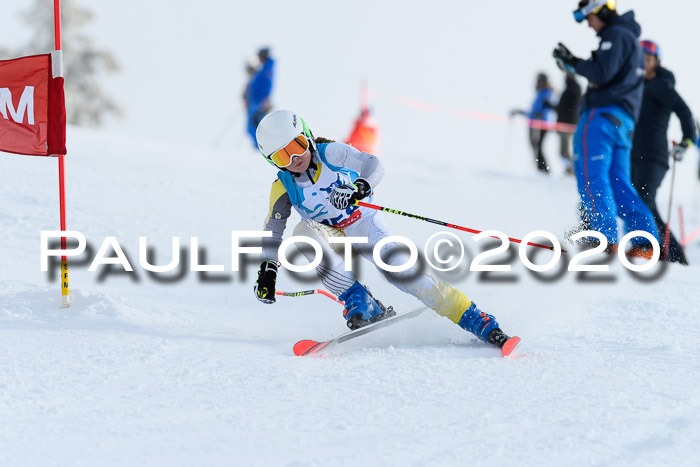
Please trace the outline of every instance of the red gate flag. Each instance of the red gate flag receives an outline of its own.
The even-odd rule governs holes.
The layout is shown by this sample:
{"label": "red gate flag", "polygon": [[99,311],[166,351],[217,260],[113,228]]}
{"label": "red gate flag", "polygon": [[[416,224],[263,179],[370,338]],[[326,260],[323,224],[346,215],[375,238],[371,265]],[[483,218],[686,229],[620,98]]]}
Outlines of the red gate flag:
{"label": "red gate flag", "polygon": [[61,61],[61,51],[57,50],[50,54],[45,54],[0,61],[0,151],[29,155],[41,156],[62,155],[66,154],[66,122],[64,92],[64,84]]}

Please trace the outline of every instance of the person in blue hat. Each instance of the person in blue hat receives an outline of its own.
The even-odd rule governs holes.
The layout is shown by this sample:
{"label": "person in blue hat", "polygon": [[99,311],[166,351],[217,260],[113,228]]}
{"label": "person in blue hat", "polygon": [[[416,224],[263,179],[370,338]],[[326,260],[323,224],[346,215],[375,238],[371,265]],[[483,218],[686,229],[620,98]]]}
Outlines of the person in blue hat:
{"label": "person in blue hat", "polygon": [[[697,137],[694,119],[691,110],[675,89],[675,78],[672,72],[661,66],[661,49],[655,41],[643,40],[640,44],[644,52],[646,73],[644,91],[641,110],[633,142],[631,157],[631,172],[633,184],[653,214],[662,240],[666,238],[666,226],[656,205],[656,193],[669,168],[669,156],[676,162],[680,162],[688,148],[693,146]],[[667,253],[667,261],[689,264],[682,247],[670,231]],[[671,113],[676,113],[680,121],[683,134],[680,142],[674,145],[670,152],[667,135]]]}

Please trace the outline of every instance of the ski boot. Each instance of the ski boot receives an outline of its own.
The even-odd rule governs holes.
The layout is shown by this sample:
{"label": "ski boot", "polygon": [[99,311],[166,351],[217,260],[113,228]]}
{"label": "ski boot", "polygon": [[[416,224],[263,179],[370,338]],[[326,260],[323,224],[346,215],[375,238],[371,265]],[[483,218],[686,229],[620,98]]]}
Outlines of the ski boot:
{"label": "ski boot", "polygon": [[490,332],[487,342],[501,349],[502,356],[508,356],[519,342],[520,341],[520,337],[510,337],[505,334],[500,328],[495,328]]}
{"label": "ski boot", "polygon": [[[631,248],[625,253],[627,257],[632,257],[643,258],[649,260],[653,257],[653,247],[649,244],[643,244],[641,245],[636,245]],[[659,256],[663,259],[663,254]]]}
{"label": "ski boot", "polygon": [[[586,249],[592,249],[596,248],[600,246],[600,242],[597,238],[591,237],[584,237],[574,242],[574,243]],[[612,256],[617,255],[618,245],[609,242],[602,252]]]}
{"label": "ski boot", "polygon": [[337,298],[345,302],[345,307],[343,315],[347,321],[347,325],[351,330],[355,330],[367,325],[395,315],[393,307],[384,307],[381,303],[375,299],[363,285],[356,281],[354,284]]}
{"label": "ski boot", "polygon": [[494,329],[498,328],[498,324],[494,316],[482,312],[473,301],[470,307],[465,311],[458,323],[459,326],[472,333],[478,338],[484,342],[488,342],[489,335]]}
{"label": "ski boot", "polygon": [[483,312],[472,302],[471,306],[466,310],[458,324],[462,328],[474,334],[478,338],[484,342],[494,345],[500,349],[503,356],[508,356],[520,340],[518,337],[510,337],[503,333],[494,317]]}

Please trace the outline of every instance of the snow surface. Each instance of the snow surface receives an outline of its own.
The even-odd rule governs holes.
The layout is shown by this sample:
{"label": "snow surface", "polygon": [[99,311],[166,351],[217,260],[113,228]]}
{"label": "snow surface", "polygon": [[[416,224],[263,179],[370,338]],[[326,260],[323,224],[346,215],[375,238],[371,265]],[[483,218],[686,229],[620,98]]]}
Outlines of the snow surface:
{"label": "snow surface", "polygon": [[[350,352],[323,358],[296,358],[290,351],[297,339],[325,339],[345,331],[340,308],[323,296],[281,297],[275,306],[260,305],[251,293],[258,261],[249,262],[243,273],[230,272],[230,231],[259,229],[266,213],[268,189],[275,172],[245,144],[214,151],[133,140],[109,133],[69,128],[70,154],[67,158],[68,227],[85,233],[94,253],[106,236],[115,236],[134,266],[134,274],[103,266],[90,273],[84,256],[70,262],[72,307],[60,310],[60,289],[54,275],[39,271],[39,231],[57,229],[57,160],[4,154],[0,159],[0,211],[2,242],[0,249],[0,465],[504,465],[697,465],[700,434],[700,374],[698,366],[700,240],[687,246],[691,267],[671,264],[657,277],[628,273],[614,260],[606,280],[584,280],[569,272],[531,274],[514,258],[512,273],[492,273],[487,280],[462,268],[443,275],[499,319],[505,331],[523,338],[516,357],[505,359],[446,320],[431,313],[370,335]],[[385,154],[387,175],[378,189],[377,203],[479,229],[497,229],[519,238],[532,230],[545,229],[559,236],[574,222],[575,182],[562,174],[546,177],[536,174],[524,144],[516,146],[507,169],[500,156],[488,161],[434,154],[428,162],[421,154]],[[138,263],[138,236],[147,236],[161,265],[169,260],[171,237],[198,236],[208,264],[224,264],[226,273],[210,273],[206,280],[189,270],[169,282],[172,273],[149,275]],[[417,307],[418,301],[392,288],[365,263],[360,276],[383,301],[404,312]],[[422,243],[440,227],[387,214],[383,215],[394,232]],[[678,173],[675,199],[686,207],[686,218],[697,224],[698,206],[691,200],[698,183],[691,170]],[[283,271],[278,283],[281,290],[295,291],[320,286],[309,274],[301,281]],[[471,259],[478,250],[468,234],[459,233]],[[485,131],[496,137],[504,128],[484,126]],[[543,264],[550,254],[544,251],[532,259]],[[669,189],[664,184],[659,201],[663,207]],[[697,154],[690,154],[684,166],[697,164]]]}

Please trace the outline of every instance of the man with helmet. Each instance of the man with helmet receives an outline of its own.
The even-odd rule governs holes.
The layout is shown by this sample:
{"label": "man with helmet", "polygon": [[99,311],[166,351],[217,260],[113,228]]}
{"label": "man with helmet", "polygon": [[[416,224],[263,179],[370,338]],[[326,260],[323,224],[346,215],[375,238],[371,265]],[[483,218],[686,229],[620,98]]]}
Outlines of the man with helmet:
{"label": "man with helmet", "polygon": [[[631,172],[633,184],[653,214],[662,238],[665,238],[665,226],[655,202],[656,193],[669,167],[669,154],[667,134],[671,113],[675,113],[679,118],[683,134],[682,140],[671,149],[670,155],[676,161],[681,161],[687,148],[692,146],[697,137],[694,119],[690,109],[674,88],[675,78],[672,72],[661,66],[661,49],[656,42],[649,40],[640,41],[644,53],[646,77],[641,110],[633,142],[631,157]],[[668,260],[687,265],[688,263],[682,248],[674,236],[669,231]]]}
{"label": "man with helmet", "polygon": [[[375,188],[384,176],[384,167],[378,158],[346,144],[314,137],[304,121],[298,114],[287,110],[277,110],[264,117],[258,126],[256,134],[259,150],[267,161],[278,169],[277,178],[271,186],[270,209],[264,228],[273,234],[262,239],[263,259],[254,290],[258,300],[269,304],[275,302],[278,249],[293,206],[303,220],[294,228],[294,235],[310,237],[322,246],[323,258],[316,271],[325,286],[346,304],[343,314],[350,329],[356,329],[389,316],[391,312],[381,305],[345,266],[344,256],[333,250],[328,241],[329,237],[364,237],[368,241],[352,249],[374,264],[373,251],[376,244],[391,234],[378,211],[357,206],[354,202],[361,199],[372,201]],[[445,283],[419,271],[414,267],[401,273],[392,273],[379,269],[391,283],[403,291],[416,297],[426,305],[484,341],[500,347],[509,339],[500,329],[494,317],[483,312],[461,292]],[[381,248],[380,255],[388,265],[402,265],[404,260],[396,255],[398,244],[390,242]],[[312,262],[316,254],[302,249],[302,253]]]}
{"label": "man with helmet", "polygon": [[[562,70],[576,73],[588,79],[589,83],[581,104],[582,112],[574,138],[574,165],[580,198],[590,220],[591,228],[605,235],[608,242],[608,252],[616,252],[618,243],[617,216],[622,218],[627,232],[637,230],[647,231],[658,240],[659,236],[653,216],[632,185],[630,178],[630,153],[635,124],[640,112],[644,81],[644,58],[638,40],[641,30],[632,10],[620,16],[615,9],[615,0],[582,0],[573,15],[578,23],[585,20],[601,39],[599,47],[588,60],[576,58],[562,42],[555,48],[553,55]],[[639,236],[633,240],[633,249],[626,254],[650,257],[652,253],[649,241]]]}

